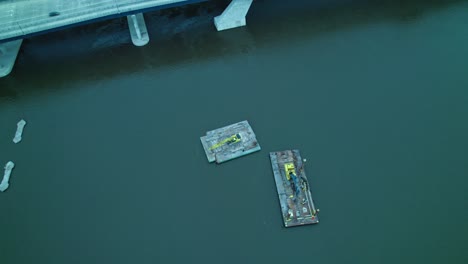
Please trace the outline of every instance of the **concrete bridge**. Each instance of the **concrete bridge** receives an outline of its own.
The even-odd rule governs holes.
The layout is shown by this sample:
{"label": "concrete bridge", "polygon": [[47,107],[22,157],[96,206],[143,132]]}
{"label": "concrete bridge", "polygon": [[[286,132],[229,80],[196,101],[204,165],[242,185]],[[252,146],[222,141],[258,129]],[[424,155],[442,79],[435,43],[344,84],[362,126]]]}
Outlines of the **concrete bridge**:
{"label": "concrete bridge", "polygon": [[[29,36],[55,31],[69,27],[117,17],[127,16],[129,31],[134,45],[139,46],[145,45],[150,41],[143,14],[147,11],[191,4],[208,0],[65,0],[2,0],[0,4],[0,78],[8,75],[12,70],[23,39]],[[223,13],[214,18],[214,24],[218,31],[234,28],[246,25],[246,16],[253,0],[232,0]]]}

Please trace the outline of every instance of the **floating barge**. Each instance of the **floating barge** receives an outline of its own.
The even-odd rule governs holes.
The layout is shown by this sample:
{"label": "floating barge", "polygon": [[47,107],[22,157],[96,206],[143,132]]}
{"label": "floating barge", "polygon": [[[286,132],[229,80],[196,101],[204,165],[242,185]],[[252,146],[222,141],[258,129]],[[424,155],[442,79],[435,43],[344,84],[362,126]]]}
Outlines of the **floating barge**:
{"label": "floating barge", "polygon": [[299,226],[300,225],[314,224],[319,222],[317,214],[319,210],[315,208],[310,190],[310,185],[305,174],[304,167],[304,162],[300,155],[299,150],[285,150],[287,151],[274,152],[270,152],[270,157],[281,207],[282,214],[285,227]]}
{"label": "floating barge", "polygon": [[200,138],[207,157],[209,162],[221,163],[261,150],[260,146],[257,141],[256,137],[251,127],[247,121],[241,121],[241,122],[207,132],[206,135]]}

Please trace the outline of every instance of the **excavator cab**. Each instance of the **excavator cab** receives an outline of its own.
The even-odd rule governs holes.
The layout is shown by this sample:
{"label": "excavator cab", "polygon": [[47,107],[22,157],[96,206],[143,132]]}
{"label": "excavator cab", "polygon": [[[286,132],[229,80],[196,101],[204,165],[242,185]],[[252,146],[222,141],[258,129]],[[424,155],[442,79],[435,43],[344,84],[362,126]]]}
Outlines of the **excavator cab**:
{"label": "excavator cab", "polygon": [[284,164],[284,165],[286,177],[288,181],[291,179],[291,175],[289,174],[296,174],[296,172],[295,167],[293,163],[288,163]]}
{"label": "excavator cab", "polygon": [[299,195],[300,189],[299,189],[300,187],[294,164],[292,163],[287,163],[284,165],[285,169],[286,177],[288,181],[292,180],[291,183],[291,188],[295,191],[296,195]]}
{"label": "excavator cab", "polygon": [[240,134],[236,134],[236,135],[231,136],[227,142],[228,146],[230,144],[239,142],[241,139],[241,138]]}

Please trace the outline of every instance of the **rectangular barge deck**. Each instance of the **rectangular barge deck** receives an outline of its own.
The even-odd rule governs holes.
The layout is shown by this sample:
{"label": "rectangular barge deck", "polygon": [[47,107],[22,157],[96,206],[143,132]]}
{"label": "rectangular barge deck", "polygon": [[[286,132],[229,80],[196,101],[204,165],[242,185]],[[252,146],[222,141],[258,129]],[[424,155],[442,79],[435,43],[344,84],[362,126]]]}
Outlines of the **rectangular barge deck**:
{"label": "rectangular barge deck", "polygon": [[208,160],[210,162],[222,163],[254,152],[260,151],[261,148],[257,141],[256,137],[248,121],[244,120],[244,121],[217,129],[209,131],[205,135],[200,138]]}
{"label": "rectangular barge deck", "polygon": [[280,203],[283,218],[284,226],[288,227],[318,223],[319,221],[317,214],[318,210],[315,209],[310,189],[310,185],[305,173],[304,166],[304,162],[301,157],[299,150],[285,150],[287,151],[270,152],[270,157]]}

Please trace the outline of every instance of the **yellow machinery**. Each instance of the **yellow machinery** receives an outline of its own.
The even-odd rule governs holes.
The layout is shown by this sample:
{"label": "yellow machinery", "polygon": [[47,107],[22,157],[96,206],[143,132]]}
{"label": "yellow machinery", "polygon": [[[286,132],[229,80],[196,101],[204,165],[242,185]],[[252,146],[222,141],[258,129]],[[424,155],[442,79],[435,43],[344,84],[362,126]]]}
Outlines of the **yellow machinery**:
{"label": "yellow machinery", "polygon": [[217,143],[211,147],[210,146],[210,150],[213,150],[222,146],[226,144],[230,144],[240,142],[241,140],[241,136],[239,134],[235,134],[228,138]]}
{"label": "yellow machinery", "polygon": [[287,180],[290,180],[290,174],[293,173],[291,174],[296,174],[296,172],[295,167],[293,163],[285,163],[284,166]]}

